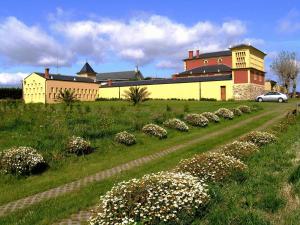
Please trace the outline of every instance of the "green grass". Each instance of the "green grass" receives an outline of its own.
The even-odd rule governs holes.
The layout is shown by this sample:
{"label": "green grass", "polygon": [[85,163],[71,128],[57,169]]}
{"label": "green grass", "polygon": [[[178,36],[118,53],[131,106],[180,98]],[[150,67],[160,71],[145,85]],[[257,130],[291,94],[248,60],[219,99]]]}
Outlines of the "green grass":
{"label": "green grass", "polygon": [[[21,198],[54,187],[117,165],[158,151],[208,133],[218,130],[272,108],[273,104],[264,104],[264,110],[237,118],[232,121],[223,121],[219,124],[210,125],[206,128],[192,128],[188,134],[168,129],[168,139],[160,140],[146,136],[140,132],[140,128],[146,123],[153,122],[160,124],[168,118],[176,117],[181,119],[186,112],[195,112],[214,111],[221,107],[232,108],[242,104],[254,105],[250,102],[208,102],[186,101],[148,101],[141,105],[134,107],[127,102],[121,101],[102,101],[104,102],[83,103],[76,105],[70,110],[61,104],[55,105],[25,105],[16,103],[12,104],[0,104],[0,115],[2,119],[0,126],[0,150],[15,146],[32,146],[43,154],[50,166],[48,170],[42,174],[23,178],[6,175],[0,175],[0,204]],[[68,138],[73,135],[82,136],[89,139],[97,152],[83,157],[67,156],[63,153]],[[128,147],[122,146],[113,142],[113,137],[118,131],[129,130],[137,136],[138,143],[134,146]]]}
{"label": "green grass", "polygon": [[94,206],[98,201],[100,195],[103,194],[111,188],[113,184],[120,181],[142,176],[147,173],[170,169],[176,166],[179,161],[183,158],[187,158],[197,153],[207,151],[217,146],[225,143],[232,139],[237,137],[264,123],[270,119],[270,116],[265,116],[247,125],[226,133],[218,138],[212,138],[200,144],[196,144],[183,149],[177,152],[172,153],[161,159],[156,160],[145,165],[120,174],[104,181],[95,183],[81,189],[81,190],[53,199],[49,200],[28,208],[9,215],[0,219],[0,224],[50,224],[63,218],[67,217],[71,214],[81,209],[86,209],[87,207]]}
{"label": "green grass", "polygon": [[298,118],[297,124],[292,126],[285,132],[281,134],[278,142],[262,148],[259,153],[245,161],[249,168],[246,174],[246,179],[241,182],[233,179],[228,182],[213,186],[211,192],[214,197],[213,201],[209,207],[209,212],[202,218],[200,218],[192,224],[197,225],[207,224],[217,225],[233,224],[238,225],[250,224],[253,225],[281,224],[298,225],[300,218],[300,206],[295,199],[300,197],[300,193],[295,189],[287,195],[283,190],[290,180],[296,185],[299,185],[298,169],[296,169],[293,162],[297,149],[293,148],[294,143],[300,140],[300,119]]}

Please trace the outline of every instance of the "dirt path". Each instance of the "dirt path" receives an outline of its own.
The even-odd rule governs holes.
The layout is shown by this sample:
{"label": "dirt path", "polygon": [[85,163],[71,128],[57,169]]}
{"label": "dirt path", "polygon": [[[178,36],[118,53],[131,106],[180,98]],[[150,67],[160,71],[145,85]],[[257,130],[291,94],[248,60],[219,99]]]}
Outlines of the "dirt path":
{"label": "dirt path", "polygon": [[[183,148],[200,142],[211,138],[214,137],[222,135],[222,134],[235,129],[236,128],[240,127],[252,122],[253,121],[270,113],[264,113],[259,115],[252,118],[247,119],[239,123],[221,130],[207,135],[200,138],[195,139],[184,144],[180,145],[180,147],[176,146],[172,148],[173,150],[168,153],[170,153]],[[59,222],[54,224],[58,225],[79,225],[86,222],[90,217],[91,216],[91,212],[96,206],[93,207],[71,215],[70,218],[65,219]],[[272,125],[279,120],[285,115],[283,113],[275,117],[258,127],[253,130],[263,130],[267,128]],[[210,150],[213,151],[217,149],[215,149]]]}

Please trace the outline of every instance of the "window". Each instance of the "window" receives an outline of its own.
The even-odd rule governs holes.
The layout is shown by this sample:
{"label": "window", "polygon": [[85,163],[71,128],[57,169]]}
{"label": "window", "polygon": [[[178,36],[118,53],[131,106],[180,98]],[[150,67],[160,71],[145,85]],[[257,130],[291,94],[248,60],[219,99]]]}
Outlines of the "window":
{"label": "window", "polygon": [[203,60],[204,64],[208,64],[208,60],[204,60],[204,62]]}
{"label": "window", "polygon": [[222,63],[222,58],[218,58],[217,63],[220,64]]}
{"label": "window", "polygon": [[52,86],[51,90],[52,94],[54,92],[54,88]]}

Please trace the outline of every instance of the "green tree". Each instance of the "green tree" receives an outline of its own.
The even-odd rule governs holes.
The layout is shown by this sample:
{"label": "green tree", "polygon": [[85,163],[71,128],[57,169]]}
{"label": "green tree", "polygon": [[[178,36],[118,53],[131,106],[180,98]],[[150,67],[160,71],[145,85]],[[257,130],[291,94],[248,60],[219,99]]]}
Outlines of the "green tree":
{"label": "green tree", "polygon": [[124,93],[124,97],[128,100],[134,103],[132,104],[135,105],[144,101],[150,96],[150,94],[147,89],[146,87],[141,87],[143,88],[137,87],[130,87],[129,90],[125,90]]}
{"label": "green tree", "polygon": [[69,106],[70,105],[76,101],[77,99],[74,91],[71,91],[67,89],[65,90],[61,90],[59,91],[59,95],[57,97],[57,101],[63,102],[67,105]]}

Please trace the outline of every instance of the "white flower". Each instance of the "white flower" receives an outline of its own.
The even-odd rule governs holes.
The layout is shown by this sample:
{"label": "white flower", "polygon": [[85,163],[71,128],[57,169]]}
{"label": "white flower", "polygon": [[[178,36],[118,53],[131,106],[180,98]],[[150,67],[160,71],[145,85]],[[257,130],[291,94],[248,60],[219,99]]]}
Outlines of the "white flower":
{"label": "white flower", "polygon": [[232,111],[228,109],[224,108],[222,108],[218,109],[216,112],[215,110],[215,114],[219,116],[219,117],[223,117],[225,119],[233,119],[234,117],[234,115]]}
{"label": "white flower", "polygon": [[204,127],[208,125],[209,121],[206,117],[202,116],[201,114],[191,113],[192,114],[187,114],[184,118],[187,122],[188,123],[194,126],[197,126]]}
{"label": "white flower", "polygon": [[189,129],[189,127],[182,121],[178,119],[174,118],[172,119],[170,119],[164,122],[163,125],[169,128],[178,129],[176,130],[183,131],[188,131]]}
{"label": "white flower", "polygon": [[127,132],[128,131],[122,131],[124,132],[117,133],[115,137],[115,141],[119,143],[124,144],[130,146],[128,145],[132,145],[136,143],[136,139],[134,135]]}
{"label": "white flower", "polygon": [[146,134],[153,136],[160,137],[158,138],[162,139],[167,137],[167,131],[163,128],[155,124],[149,124],[145,125],[142,129],[142,131]]}

